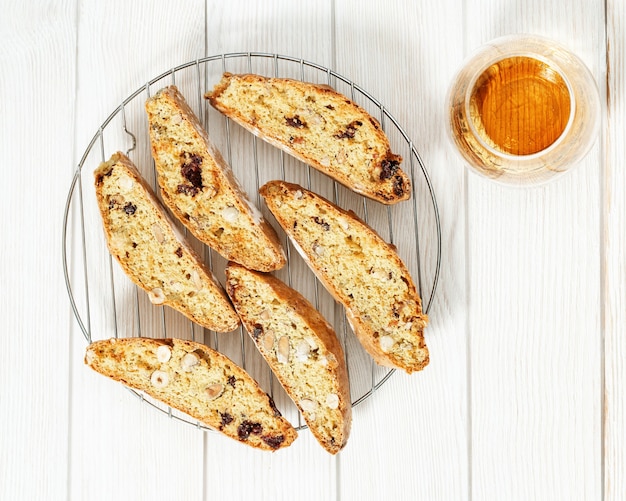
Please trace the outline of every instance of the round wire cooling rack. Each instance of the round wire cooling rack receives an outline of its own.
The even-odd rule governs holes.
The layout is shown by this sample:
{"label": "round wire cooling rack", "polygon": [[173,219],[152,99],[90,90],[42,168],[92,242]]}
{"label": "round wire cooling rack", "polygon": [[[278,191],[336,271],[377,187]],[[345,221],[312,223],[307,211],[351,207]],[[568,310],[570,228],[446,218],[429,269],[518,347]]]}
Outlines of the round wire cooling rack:
{"label": "round wire cooling rack", "polygon": [[[92,174],[95,168],[118,150],[126,151],[145,178],[158,192],[144,109],[145,100],[162,87],[176,84],[249,194],[275,228],[284,243],[289,263],[275,274],[307,297],[335,328],[346,355],[352,404],[356,406],[370,398],[396,370],[378,366],[361,347],[349,326],[344,311],[317,280],[260,200],[257,189],[269,179],[284,179],[298,183],[353,211],[395,247],[415,279],[426,314],[430,310],[437,286],[441,263],[441,227],[435,194],[426,168],[411,139],[385,106],[356,84],[332,70],[302,59],[276,54],[247,52],[222,54],[191,61],[173,68],[149,81],[130,95],[106,118],[89,143],[76,169],[68,192],[64,215],[62,247],[64,277],[74,316],[87,342],[112,337],[175,337],[202,342],[220,351],[247,370],[272,397],[283,414],[299,430],[306,428],[301,415],[279,384],[242,327],[232,333],[220,334],[202,329],[172,309],[151,304],[144,293],[127,278],[108,252],[96,199]],[[377,118],[389,138],[393,151],[404,157],[403,168],[412,179],[411,200],[392,206],[384,206],[354,193],[239,127],[209,106],[203,95],[226,73],[253,73],[292,78],[329,85],[350,98]],[[129,389],[142,401],[173,418],[208,431],[206,425],[138,391]],[[189,235],[181,228],[219,280],[224,282],[225,260]]]}

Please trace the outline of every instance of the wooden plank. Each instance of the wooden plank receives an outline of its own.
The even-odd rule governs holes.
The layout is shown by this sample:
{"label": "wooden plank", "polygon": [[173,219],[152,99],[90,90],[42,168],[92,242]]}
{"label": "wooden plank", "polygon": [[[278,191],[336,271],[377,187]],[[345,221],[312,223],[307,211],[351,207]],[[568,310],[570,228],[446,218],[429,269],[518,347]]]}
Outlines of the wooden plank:
{"label": "wooden plank", "polygon": [[[336,499],[336,458],[329,455],[315,441],[308,430],[304,430],[289,448],[269,455],[226,440],[209,432],[205,438],[204,482],[206,495],[216,499],[265,499],[269,500],[312,499]],[[260,2],[237,1],[211,3],[207,18],[207,55],[237,52],[261,52],[291,56],[329,66],[332,60],[332,47],[331,2],[304,3],[279,0]],[[269,180],[285,175],[291,180],[306,184],[308,180],[306,169],[286,156],[281,159],[274,148],[258,140],[254,140],[235,124],[231,124],[231,162],[234,170],[247,191],[269,220],[275,223],[257,195],[258,186]],[[289,76],[298,78],[319,77],[319,73],[305,67],[274,59],[250,58],[249,63],[229,59],[225,63],[227,71],[251,71],[271,75]],[[261,375],[260,382],[266,390],[273,390],[278,407],[283,410],[290,405],[275,379],[269,377],[269,370],[264,364],[255,362],[259,355],[245,334],[246,365],[255,364],[254,372]],[[307,276],[306,268],[291,248],[291,273],[285,268],[275,274],[315,302],[314,280],[305,280]],[[210,132],[221,149],[228,150],[222,122],[211,119]],[[241,350],[222,335],[219,339],[219,347],[237,354]],[[321,296],[319,303],[322,313],[333,312],[330,298]],[[327,181],[313,173],[311,179],[314,189],[325,189]],[[220,75],[211,75],[206,84],[209,89],[215,84]],[[291,412],[287,416],[297,426],[297,420]],[[258,165],[258,180],[254,168],[255,158]]]}
{"label": "wooden plank", "polygon": [[[598,499],[601,492],[600,430],[601,426],[601,385],[600,258],[601,156],[599,143],[581,164],[565,177],[543,187],[524,189],[508,189],[472,175],[468,176],[467,224],[469,293],[469,331],[471,403],[471,499]],[[468,51],[502,34],[528,32],[555,38],[581,56],[598,79],[603,67],[603,2],[552,2],[544,3],[481,1],[467,1],[465,26]]]}
{"label": "wooden plank", "polygon": [[624,146],[624,132],[626,128],[626,105],[623,98],[626,88],[626,74],[624,65],[626,50],[624,31],[626,24],[626,9],[623,2],[612,0],[607,3],[607,38],[608,42],[607,73],[607,108],[608,128],[605,139],[606,152],[603,235],[604,251],[604,290],[605,367],[604,428],[604,492],[606,500],[616,501],[626,498],[626,433],[624,426],[626,419],[625,391],[626,387],[626,371],[624,365],[626,358],[626,344],[624,338],[624,326],[626,322],[626,268],[625,264],[626,248],[626,152]]}
{"label": "wooden plank", "polygon": [[1,198],[2,229],[0,274],[4,290],[1,312],[4,329],[0,362],[0,428],[2,432],[0,452],[0,499],[64,499],[67,495],[68,461],[68,415],[69,355],[67,333],[69,327],[60,253],[61,221],[72,155],[76,34],[75,15],[76,1],[61,2],[21,3],[3,2],[0,30],[2,40],[0,86],[2,94],[0,129],[0,148],[3,153],[4,194]]}
{"label": "wooden plank", "polygon": [[[156,411],[119,385],[89,370],[82,362],[86,345],[78,325],[73,322],[72,341],[71,474],[69,480],[70,498],[77,499],[202,499],[203,432]],[[106,118],[120,107],[122,100],[149,80],[175,66],[203,56],[205,47],[205,4],[201,1],[187,0],[175,3],[131,2],[83,3],[78,18],[78,41],[75,158],[77,164],[92,138]],[[89,291],[89,321],[93,339],[129,335],[191,337],[187,322],[171,311],[152,307],[142,293],[137,293],[115,263],[111,261],[104,245],[101,224],[95,205],[92,172],[99,162],[119,149],[125,151],[131,148],[132,140],[123,130],[124,124],[121,111],[105,128],[85,162],[81,184],[84,210],[78,212],[79,198],[73,198],[72,243],[71,249],[75,292],[82,317],[87,323],[85,283]],[[146,97],[173,80],[168,77],[145,91],[123,109],[127,127],[137,138],[137,146],[129,155],[150,181],[154,182],[143,104]],[[87,263],[83,263],[81,216],[84,220]],[[137,307],[142,313],[139,323],[135,321]],[[178,84],[185,88],[186,80],[179,76]],[[83,278],[84,266],[87,270],[88,283]],[[189,100],[196,107],[198,99]]]}
{"label": "wooden plank", "polygon": [[[432,500],[467,499],[468,466],[467,457],[466,319],[463,194],[463,172],[446,143],[443,121],[443,103],[448,85],[462,52],[462,15],[455,0],[431,3],[392,1],[374,4],[359,2],[336,2],[336,69],[379,99],[405,129],[420,153],[431,176],[441,216],[443,255],[440,282],[430,314],[430,324],[425,333],[431,356],[430,364],[423,372],[408,376],[397,372],[383,387],[361,406],[355,408],[354,427],[351,442],[340,457],[340,499],[395,499]],[[403,213],[405,207],[395,206],[392,211],[403,215],[394,220],[393,237],[403,259],[411,263],[416,251],[411,216]],[[420,253],[432,256],[437,252],[433,218],[428,216],[429,207],[427,193],[422,185],[416,196],[421,227]],[[383,224],[373,218],[378,207],[370,203],[370,220],[386,238],[390,237]],[[432,277],[433,262],[427,260],[422,272],[427,283]],[[404,168],[410,169],[409,156],[404,153]],[[398,137],[391,137],[392,143],[401,144]],[[387,120],[387,131],[393,129]]]}

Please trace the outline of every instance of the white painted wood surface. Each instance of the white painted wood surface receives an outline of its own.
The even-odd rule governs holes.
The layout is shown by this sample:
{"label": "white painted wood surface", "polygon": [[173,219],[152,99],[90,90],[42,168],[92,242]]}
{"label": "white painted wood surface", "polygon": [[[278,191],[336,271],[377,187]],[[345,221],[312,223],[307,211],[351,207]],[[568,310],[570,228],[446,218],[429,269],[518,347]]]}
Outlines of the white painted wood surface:
{"label": "white painted wood surface", "polygon": [[[1,199],[2,245],[0,316],[4,322],[0,359],[0,499],[145,500],[257,499],[530,500],[626,500],[626,379],[625,358],[626,288],[625,41],[626,11],[622,0],[509,0],[373,1],[331,0],[315,2],[269,1],[90,2],[75,0],[21,3],[0,0],[0,147],[6,193]],[[305,430],[290,449],[267,455],[162,415],[119,386],[87,370],[82,363],[85,341],[71,311],[63,277],[61,247],[63,209],[74,170],[97,128],[129,93],[173,66],[205,56],[238,51],[259,51],[289,55],[319,63],[349,78],[380,100],[411,136],[430,172],[441,215],[443,254],[440,280],[427,333],[432,362],[424,372],[408,376],[397,373],[371,398],[355,409],[352,435],[346,449],[334,458],[325,453]],[[575,171],[543,188],[508,190],[467,173],[446,139],[443,125],[445,92],[456,69],[468,53],[491,38],[516,31],[551,36],[574,50],[587,64],[598,81],[605,119],[597,145]],[[93,325],[99,326],[108,310],[94,310]],[[106,271],[93,270],[106,287]],[[72,250],[81,248],[75,237]]]}
{"label": "white painted wood surface", "polygon": [[626,123],[626,103],[624,99],[626,92],[626,38],[623,33],[626,28],[626,8],[623,2],[609,2],[607,12],[607,103],[606,132],[603,142],[604,181],[602,203],[602,292],[601,298],[604,338],[603,354],[604,380],[602,399],[603,433],[602,451],[605,473],[603,480],[605,499],[615,501],[626,498],[626,409],[626,369],[625,365],[626,353],[625,333],[626,315],[626,154],[624,146]]}

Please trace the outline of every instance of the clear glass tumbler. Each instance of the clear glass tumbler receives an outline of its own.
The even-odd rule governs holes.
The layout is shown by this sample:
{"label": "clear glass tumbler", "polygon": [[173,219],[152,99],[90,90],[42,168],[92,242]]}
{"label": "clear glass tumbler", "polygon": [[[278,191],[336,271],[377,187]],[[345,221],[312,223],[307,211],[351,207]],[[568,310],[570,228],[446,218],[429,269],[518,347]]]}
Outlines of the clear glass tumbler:
{"label": "clear glass tumbler", "polygon": [[600,121],[600,101],[597,86],[591,73],[580,59],[558,43],[545,38],[529,35],[513,35],[494,40],[482,47],[467,60],[454,78],[447,97],[447,129],[452,140],[466,162],[479,174],[509,185],[533,185],[545,182],[566,171],[578,163],[589,151],[597,138]]}

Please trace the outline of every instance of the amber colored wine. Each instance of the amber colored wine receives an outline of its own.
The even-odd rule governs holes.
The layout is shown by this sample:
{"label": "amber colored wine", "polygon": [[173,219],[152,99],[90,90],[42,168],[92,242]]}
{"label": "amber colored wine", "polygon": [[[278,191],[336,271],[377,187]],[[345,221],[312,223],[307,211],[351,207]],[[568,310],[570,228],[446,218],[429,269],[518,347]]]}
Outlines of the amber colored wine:
{"label": "amber colored wine", "polygon": [[546,149],[558,139],[566,128],[571,113],[570,92],[566,83],[559,73],[541,60],[524,56],[516,56],[501,60],[487,68],[478,78],[471,91],[469,106],[469,115],[477,132],[489,146],[504,153],[512,155],[530,155]]}

